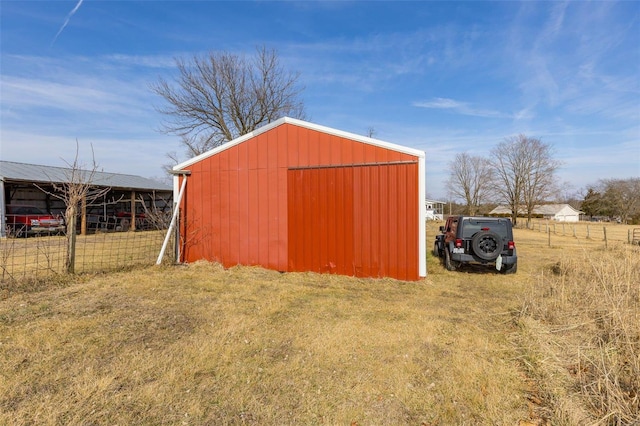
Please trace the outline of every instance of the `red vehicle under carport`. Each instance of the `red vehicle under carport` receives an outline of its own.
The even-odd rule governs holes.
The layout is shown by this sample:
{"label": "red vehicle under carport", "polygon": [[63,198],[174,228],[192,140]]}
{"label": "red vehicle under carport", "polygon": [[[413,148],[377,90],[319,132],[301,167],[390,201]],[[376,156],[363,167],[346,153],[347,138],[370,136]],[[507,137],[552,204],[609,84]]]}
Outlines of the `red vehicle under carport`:
{"label": "red vehicle under carport", "polygon": [[6,205],[6,225],[10,235],[23,236],[46,234],[57,234],[64,233],[65,229],[64,219],[60,216],[55,216],[46,212],[38,207],[26,205]]}

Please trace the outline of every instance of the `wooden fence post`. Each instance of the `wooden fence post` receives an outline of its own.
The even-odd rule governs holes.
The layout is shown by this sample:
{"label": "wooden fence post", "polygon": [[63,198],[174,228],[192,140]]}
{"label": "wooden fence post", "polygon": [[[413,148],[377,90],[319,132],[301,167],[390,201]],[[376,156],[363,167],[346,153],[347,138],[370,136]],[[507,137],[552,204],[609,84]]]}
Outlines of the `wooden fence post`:
{"label": "wooden fence post", "polygon": [[77,220],[76,209],[73,209],[73,215],[69,215],[72,217],[69,222],[67,228],[67,257],[65,262],[66,266],[67,273],[71,274],[75,274],[75,267],[76,245],[76,236]]}
{"label": "wooden fence post", "polygon": [[129,230],[134,231],[136,231],[136,194],[135,190],[131,190],[130,203],[131,212],[130,219],[130,226]]}
{"label": "wooden fence post", "polygon": [[85,194],[82,198],[81,203],[81,227],[80,231],[81,235],[86,235],[87,231],[87,198]]}
{"label": "wooden fence post", "polygon": [[549,226],[548,231],[548,247],[551,247],[551,230]]}
{"label": "wooden fence post", "polygon": [[606,230],[606,226],[603,226],[604,239],[605,243],[605,248],[608,248],[607,234]]}

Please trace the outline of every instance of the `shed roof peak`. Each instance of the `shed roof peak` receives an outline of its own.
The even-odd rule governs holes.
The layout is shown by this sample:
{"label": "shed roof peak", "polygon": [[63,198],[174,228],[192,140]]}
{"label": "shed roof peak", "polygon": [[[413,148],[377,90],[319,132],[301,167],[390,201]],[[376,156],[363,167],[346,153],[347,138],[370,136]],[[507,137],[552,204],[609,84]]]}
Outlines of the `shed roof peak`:
{"label": "shed roof peak", "polygon": [[424,151],[372,138],[366,136],[348,132],[329,127],[311,123],[306,121],[285,116],[237,138],[181,163],[173,167],[174,171],[181,170],[204,159],[237,145],[284,124],[289,124],[352,140],[363,143],[385,148],[423,158],[425,157]]}

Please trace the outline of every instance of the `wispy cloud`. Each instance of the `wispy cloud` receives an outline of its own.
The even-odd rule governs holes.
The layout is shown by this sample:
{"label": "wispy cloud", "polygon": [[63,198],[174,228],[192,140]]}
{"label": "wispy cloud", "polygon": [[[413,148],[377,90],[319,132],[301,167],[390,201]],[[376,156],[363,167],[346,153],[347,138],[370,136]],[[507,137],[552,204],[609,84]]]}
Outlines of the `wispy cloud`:
{"label": "wispy cloud", "polygon": [[76,5],[67,16],[63,24],[55,36],[51,44],[53,46],[60,35],[66,27],[70,21],[71,17],[76,13],[82,4],[84,0],[79,0]]}
{"label": "wispy cloud", "polygon": [[368,33],[351,38],[339,36],[331,37],[310,43],[295,42],[285,46],[282,50],[287,60],[296,69],[301,69],[303,76],[313,83],[337,84],[367,92],[372,92],[380,89],[381,85],[394,80],[428,76],[443,69],[450,71],[475,67],[487,60],[491,55],[484,47],[481,41],[486,34],[480,34],[473,29],[459,28],[454,25],[448,25],[384,33],[380,32]]}
{"label": "wispy cloud", "polygon": [[104,57],[106,60],[117,64],[121,64],[127,66],[137,66],[149,68],[175,68],[176,66],[175,58],[173,56],[165,55],[134,55],[112,54]]}
{"label": "wispy cloud", "polygon": [[557,36],[561,35],[563,29],[563,25],[565,21],[565,13],[569,2],[565,1],[552,4],[549,15],[549,19],[547,21],[545,26],[542,30],[537,42],[541,42],[543,39],[545,42],[554,40]]}
{"label": "wispy cloud", "polygon": [[498,118],[521,119],[527,118],[529,116],[529,112],[525,110],[519,111],[514,114],[488,109],[477,108],[466,102],[462,102],[447,98],[436,98],[431,100],[414,102],[412,106],[422,108],[448,110],[454,113],[470,116],[489,118]]}
{"label": "wispy cloud", "polygon": [[152,108],[150,104],[155,97],[147,85],[166,69],[172,70],[173,58],[169,55],[123,55],[115,54],[94,57],[76,56],[55,57],[49,56],[9,55],[13,66],[12,72],[4,72],[0,84],[3,96],[2,108],[3,112],[10,106],[14,109],[25,109],[31,107],[71,112],[85,113],[89,111],[93,113],[109,113],[135,115],[137,111],[146,111]]}
{"label": "wispy cloud", "polygon": [[9,76],[5,76],[2,83],[3,97],[6,102],[14,107],[36,107],[79,112],[90,111],[94,113],[123,113],[130,114],[140,109],[141,101],[136,101],[136,97],[144,94],[146,92],[137,89],[135,84],[127,84],[117,81],[103,82],[108,88],[102,90],[98,80],[92,79],[86,79],[72,83],[40,79],[33,79]]}
{"label": "wispy cloud", "polygon": [[13,68],[11,74],[3,74],[0,85],[3,96],[0,112],[5,120],[1,129],[3,140],[12,141],[10,151],[24,151],[22,146],[9,138],[7,132],[18,132],[25,129],[44,135],[56,135],[69,139],[100,135],[122,135],[126,140],[141,134],[158,134],[153,130],[159,120],[153,105],[157,98],[148,88],[149,74],[138,74],[139,66],[134,70],[126,65],[128,61],[119,62],[111,58],[96,57],[92,60],[82,57],[65,57],[61,58],[26,56],[13,58]]}
{"label": "wispy cloud", "polygon": [[[510,33],[510,42],[505,53],[516,63],[521,65],[513,68],[512,75],[520,91],[520,100],[530,111],[540,111],[549,107],[561,116],[564,111],[572,115],[625,120],[638,120],[637,96],[640,90],[637,68],[631,65],[637,63],[638,55],[636,29],[631,25],[619,25],[620,14],[629,4],[616,5],[612,2],[589,3],[573,2],[554,3],[548,8],[539,8],[539,3],[521,3],[522,12],[519,18],[514,20]],[[530,14],[539,14],[543,17],[539,31],[532,31],[526,21]]]}

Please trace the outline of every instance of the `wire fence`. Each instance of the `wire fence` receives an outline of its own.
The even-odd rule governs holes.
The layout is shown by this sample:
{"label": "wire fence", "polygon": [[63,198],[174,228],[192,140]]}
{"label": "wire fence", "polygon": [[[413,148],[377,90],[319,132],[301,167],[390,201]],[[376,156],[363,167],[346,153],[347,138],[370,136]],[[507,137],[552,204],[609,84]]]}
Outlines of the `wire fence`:
{"label": "wire fence", "polygon": [[527,225],[526,220],[518,221],[518,227],[548,234],[572,237],[579,239],[585,239],[595,241],[601,241],[604,245],[625,243],[632,244],[640,244],[640,228],[637,226],[620,224],[609,222],[560,222],[544,220],[533,220]]}
{"label": "wire fence", "polygon": [[[151,265],[155,263],[159,254],[167,230],[147,230],[145,231],[113,232],[97,232],[93,234],[76,236],[73,256],[75,273],[101,272],[111,271],[139,265]],[[0,278],[1,282],[31,279],[42,279],[54,275],[66,273],[69,241],[65,235],[39,234],[25,238],[0,238]],[[170,239],[170,246],[165,252],[164,261],[171,261],[173,254],[173,238]]]}

